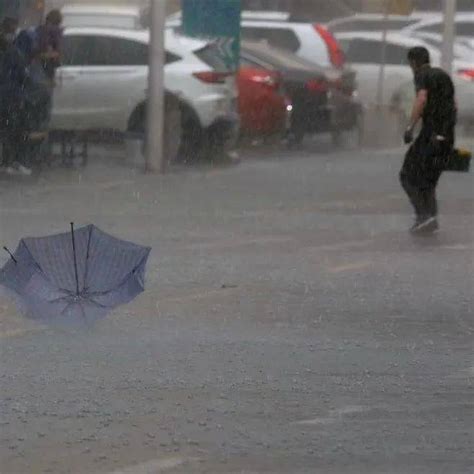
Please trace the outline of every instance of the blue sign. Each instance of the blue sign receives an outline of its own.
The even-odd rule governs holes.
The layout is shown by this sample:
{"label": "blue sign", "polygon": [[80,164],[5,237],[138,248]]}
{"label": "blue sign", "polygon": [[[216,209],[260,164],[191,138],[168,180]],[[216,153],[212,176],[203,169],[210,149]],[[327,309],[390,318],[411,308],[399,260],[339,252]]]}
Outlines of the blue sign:
{"label": "blue sign", "polygon": [[182,0],[182,10],[183,14],[182,21],[184,34],[194,37],[198,37],[215,38],[220,53],[227,66],[232,69],[237,69],[239,64],[240,50],[240,30],[241,8],[241,0]]}

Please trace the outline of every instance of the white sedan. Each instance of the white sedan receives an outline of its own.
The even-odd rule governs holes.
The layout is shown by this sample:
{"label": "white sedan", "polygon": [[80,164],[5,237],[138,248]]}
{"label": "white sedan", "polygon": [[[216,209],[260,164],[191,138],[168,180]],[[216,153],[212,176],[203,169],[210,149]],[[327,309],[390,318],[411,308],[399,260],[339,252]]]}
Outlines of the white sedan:
{"label": "white sedan", "polygon": [[[144,129],[146,96],[148,76],[148,54],[149,32],[112,28],[79,27],[66,29],[63,46],[63,64],[58,70],[51,129],[74,131],[81,130],[110,129],[124,132]],[[234,79],[226,71],[218,69],[220,64],[215,45],[209,41],[186,38],[168,30],[166,34],[165,81],[166,90],[179,97],[183,114],[183,145],[193,153],[197,153],[206,141],[206,134],[212,134],[213,139],[221,143],[233,141],[238,123],[235,107],[237,93]]]}
{"label": "white sedan", "polygon": [[[362,102],[367,105],[375,103],[376,99],[379,74],[382,55],[382,32],[346,32],[335,34],[345,52],[348,61],[356,72],[359,90],[359,95]],[[401,85],[413,80],[413,74],[408,64],[407,55],[409,49],[415,46],[425,46],[430,53],[432,64],[436,66],[440,66],[441,58],[440,51],[422,40],[404,35],[390,32],[387,36],[385,73],[383,103],[387,105],[391,103],[394,95]],[[455,59],[453,66],[453,78],[456,88],[456,93],[459,106],[459,118],[470,120],[474,113],[474,62]]]}
{"label": "white sedan", "polygon": [[[456,39],[453,44],[453,49],[454,57],[458,59],[458,60],[462,60],[474,62],[474,48],[470,44],[470,42],[462,39]],[[441,51],[443,44],[443,35],[437,33],[415,32],[412,36],[421,40],[429,44],[435,48]]]}
{"label": "white sedan", "polygon": [[[434,14],[416,23],[406,26],[399,31],[404,34],[433,33],[442,34],[444,27],[444,16],[441,14]],[[465,40],[470,42],[474,47],[474,12],[457,12],[454,19],[455,25],[455,30],[456,38],[460,40]]]}

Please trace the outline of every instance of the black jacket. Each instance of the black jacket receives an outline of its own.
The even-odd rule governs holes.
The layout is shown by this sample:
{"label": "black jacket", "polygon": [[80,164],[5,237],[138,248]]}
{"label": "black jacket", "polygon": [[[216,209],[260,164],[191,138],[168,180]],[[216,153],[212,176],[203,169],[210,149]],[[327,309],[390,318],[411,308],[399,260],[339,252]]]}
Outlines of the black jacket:
{"label": "black jacket", "polygon": [[26,64],[21,54],[14,45],[13,45],[0,35],[0,129],[17,127],[24,107],[24,95],[28,77]]}

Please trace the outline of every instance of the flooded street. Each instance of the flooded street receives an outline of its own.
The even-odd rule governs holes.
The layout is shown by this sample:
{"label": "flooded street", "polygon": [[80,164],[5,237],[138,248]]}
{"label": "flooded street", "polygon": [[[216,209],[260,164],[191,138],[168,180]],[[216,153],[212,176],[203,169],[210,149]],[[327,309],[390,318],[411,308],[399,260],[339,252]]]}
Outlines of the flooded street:
{"label": "flooded street", "polygon": [[397,179],[404,150],[371,151],[333,150],[321,138],[296,151],[249,151],[238,166],[175,168],[166,176],[143,175],[126,162],[116,147],[93,148],[87,169],[77,170],[54,167],[35,178],[0,179],[0,242],[14,248],[20,236],[67,232],[71,220],[78,225],[93,223],[107,232],[153,248],[148,267],[145,293],[88,331],[59,330],[23,319],[7,298],[0,297],[0,381],[2,392],[0,415],[0,471],[5,474],[68,473],[233,473],[242,472],[346,474],[468,473],[472,465],[472,388],[474,208],[472,174],[445,173],[439,185],[441,232],[428,238],[408,235],[412,212]]}

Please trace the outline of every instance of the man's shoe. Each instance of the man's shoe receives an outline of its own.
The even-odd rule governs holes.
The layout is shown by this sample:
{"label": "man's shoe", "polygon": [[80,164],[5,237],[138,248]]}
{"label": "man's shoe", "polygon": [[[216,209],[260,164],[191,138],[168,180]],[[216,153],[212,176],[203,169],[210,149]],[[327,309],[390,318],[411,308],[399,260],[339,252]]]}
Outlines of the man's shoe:
{"label": "man's shoe", "polygon": [[431,234],[439,230],[439,225],[436,217],[428,217],[418,222],[411,228],[410,233],[417,235],[427,234]]}
{"label": "man's shoe", "polygon": [[424,217],[417,216],[414,223],[410,229],[411,234],[412,233],[415,232],[418,227],[423,221],[427,219],[428,218]]}

